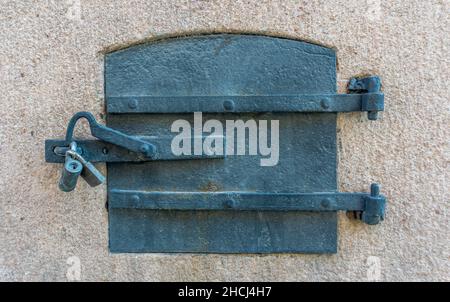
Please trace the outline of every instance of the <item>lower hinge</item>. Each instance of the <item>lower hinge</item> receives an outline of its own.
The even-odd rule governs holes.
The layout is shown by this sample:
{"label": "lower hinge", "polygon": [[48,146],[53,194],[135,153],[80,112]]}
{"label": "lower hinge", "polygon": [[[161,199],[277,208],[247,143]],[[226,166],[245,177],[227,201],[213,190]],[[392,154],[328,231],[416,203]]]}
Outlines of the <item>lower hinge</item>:
{"label": "lower hinge", "polygon": [[148,192],[129,190],[113,189],[108,193],[109,208],[128,209],[165,210],[184,211],[295,211],[315,212],[348,211],[362,213],[358,217],[364,222],[370,225],[374,225],[385,219],[384,215],[386,199],[383,195],[379,194],[379,184],[372,184],[370,193],[323,192],[311,193],[280,193],[235,191],[213,192]]}

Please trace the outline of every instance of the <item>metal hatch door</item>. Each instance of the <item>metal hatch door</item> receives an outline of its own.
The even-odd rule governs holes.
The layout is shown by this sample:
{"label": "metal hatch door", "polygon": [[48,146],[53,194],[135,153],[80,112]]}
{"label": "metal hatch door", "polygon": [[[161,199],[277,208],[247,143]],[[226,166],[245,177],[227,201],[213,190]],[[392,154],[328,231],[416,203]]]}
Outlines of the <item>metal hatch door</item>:
{"label": "metal hatch door", "polygon": [[[260,112],[235,112],[232,107],[216,113],[203,113],[203,120],[216,119],[226,124],[226,120],[279,120],[279,160],[277,166],[260,166],[260,156],[229,156],[217,159],[108,163],[107,167],[110,250],[114,252],[184,252],[217,253],[280,253],[284,252],[335,253],[337,248],[337,211],[232,210],[232,203],[229,208],[192,210],[160,209],[146,205],[155,198],[164,202],[164,196],[185,194],[203,199],[222,199],[226,203],[241,202],[239,193],[297,193],[336,192],[336,113]],[[192,97],[202,96],[208,103],[208,97],[226,101],[227,97],[253,96],[257,107],[259,96],[319,95],[336,94],[336,56],[332,49],[299,41],[262,36],[223,34],[176,38],[135,46],[108,54],[105,63],[107,126],[134,136],[172,137],[171,125],[175,120],[184,119],[193,124],[193,112],[177,112],[169,97],[183,97],[183,103],[194,101]]]}

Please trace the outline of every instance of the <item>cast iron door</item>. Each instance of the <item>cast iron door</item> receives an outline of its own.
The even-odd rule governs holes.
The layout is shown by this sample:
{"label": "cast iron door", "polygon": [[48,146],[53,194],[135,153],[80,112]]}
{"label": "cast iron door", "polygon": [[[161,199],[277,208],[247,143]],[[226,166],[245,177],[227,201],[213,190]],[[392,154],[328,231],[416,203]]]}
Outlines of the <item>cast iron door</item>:
{"label": "cast iron door", "polygon": [[[194,124],[194,113],[172,107],[182,103],[171,101],[179,97],[183,99],[182,106],[204,108],[208,108],[208,101],[223,101],[224,112],[202,112],[203,121],[214,119],[226,124],[227,120],[258,121],[279,121],[279,159],[277,165],[261,167],[261,156],[238,155],[192,160],[187,159],[138,162],[108,162],[107,169],[110,252],[183,252],[206,253],[278,253],[291,252],[314,253],[335,253],[337,248],[337,211],[228,210],[224,209],[161,210],[147,205],[151,202],[165,202],[164,196],[189,196],[191,202],[207,203],[211,200],[222,199],[233,207],[233,202],[245,204],[244,194],[264,193],[277,194],[331,192],[337,192],[336,169],[336,113],[332,112],[255,112],[236,112],[233,101],[226,102],[228,98],[248,97],[255,107],[266,98],[271,96],[324,95],[336,93],[336,58],[334,50],[305,42],[263,36],[222,34],[168,39],[131,47],[108,54],[105,63],[105,90],[107,114],[107,126],[136,137],[157,137],[166,143],[167,150],[174,135],[170,128],[174,121],[182,119]],[[187,102],[198,102],[197,98],[202,98],[204,105],[197,107]]]}

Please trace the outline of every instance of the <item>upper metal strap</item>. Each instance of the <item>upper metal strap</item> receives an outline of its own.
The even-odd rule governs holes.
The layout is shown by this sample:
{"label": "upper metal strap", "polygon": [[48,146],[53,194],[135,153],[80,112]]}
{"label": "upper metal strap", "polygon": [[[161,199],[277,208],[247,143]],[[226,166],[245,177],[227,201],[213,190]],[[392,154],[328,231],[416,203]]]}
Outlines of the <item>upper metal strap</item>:
{"label": "upper metal strap", "polygon": [[358,94],[325,94],[303,95],[286,95],[270,96],[266,95],[252,96],[123,96],[116,96],[108,97],[107,102],[107,112],[113,114],[136,113],[190,113],[194,112],[215,113],[223,113],[232,112],[236,113],[255,112],[343,112],[366,111],[382,111],[384,108],[384,95],[380,92],[376,93]]}

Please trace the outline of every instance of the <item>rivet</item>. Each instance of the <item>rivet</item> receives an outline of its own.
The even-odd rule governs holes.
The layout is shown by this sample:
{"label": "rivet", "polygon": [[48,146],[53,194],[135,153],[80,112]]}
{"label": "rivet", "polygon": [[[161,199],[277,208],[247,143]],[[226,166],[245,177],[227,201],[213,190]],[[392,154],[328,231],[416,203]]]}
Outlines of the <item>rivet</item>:
{"label": "rivet", "polygon": [[326,98],[324,99],[322,99],[321,102],[321,107],[324,109],[329,109],[330,105],[330,101]]}
{"label": "rivet", "polygon": [[230,100],[226,100],[225,102],[224,100],[223,106],[225,110],[229,111],[234,110],[235,106],[235,105],[234,101]]}
{"label": "rivet", "polygon": [[139,202],[140,201],[140,197],[137,195],[132,195],[130,199],[131,199],[132,202]]}
{"label": "rivet", "polygon": [[147,152],[149,150],[149,146],[146,144],[144,144],[140,146],[139,150],[143,153]]}
{"label": "rivet", "polygon": [[330,198],[326,198],[321,201],[321,206],[324,208],[328,208],[331,206],[332,200]]}
{"label": "rivet", "polygon": [[233,208],[235,205],[235,201],[232,199],[228,199],[225,203],[225,207],[229,208]]}
{"label": "rivet", "polygon": [[155,155],[156,151],[156,147],[150,144],[144,144],[142,145],[141,145],[139,150],[143,153],[148,157],[153,157]]}
{"label": "rivet", "polygon": [[136,109],[138,105],[138,101],[135,99],[131,99],[128,103],[128,107],[131,109]]}

